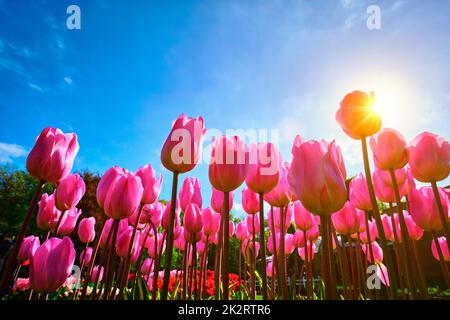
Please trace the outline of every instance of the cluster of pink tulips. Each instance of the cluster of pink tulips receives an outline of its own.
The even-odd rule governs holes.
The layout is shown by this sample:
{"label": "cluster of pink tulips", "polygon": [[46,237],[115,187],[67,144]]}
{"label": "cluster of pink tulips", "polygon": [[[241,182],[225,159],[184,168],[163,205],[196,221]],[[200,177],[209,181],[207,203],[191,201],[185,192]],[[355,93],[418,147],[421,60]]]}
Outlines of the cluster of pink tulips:
{"label": "cluster of pink tulips", "polygon": [[[195,119],[182,115],[175,121],[161,151],[161,162],[172,174],[172,194],[166,205],[159,199],[163,177],[157,175],[151,165],[142,166],[134,173],[119,167],[112,167],[104,173],[97,187],[97,202],[108,218],[100,227],[92,216],[79,220],[81,213],[76,207],[86,191],[81,176],[70,173],[79,148],[76,134],[65,134],[59,129],[47,128],[42,131],[27,159],[27,171],[40,182],[3,271],[1,286],[2,294],[12,290],[29,290],[31,299],[42,299],[64,287],[72,299],[126,299],[135,291],[145,286],[151,299],[204,299],[206,291],[208,269],[214,273],[214,298],[232,300],[240,289],[252,300],[259,294],[265,299],[428,299],[428,286],[417,244],[427,232],[433,238],[428,248],[439,263],[446,285],[450,290],[450,274],[448,264],[450,260],[449,191],[436,185],[450,175],[450,144],[440,136],[425,131],[408,143],[395,129],[383,128],[380,116],[374,111],[375,96],[358,91],[345,95],[336,114],[336,119],[348,137],[361,141],[365,171],[348,180],[341,149],[334,142],[309,140],[297,135],[292,145],[292,161],[287,163],[273,143],[247,144],[237,136],[214,137],[208,172],[212,195],[209,207],[204,205],[199,179],[187,176],[178,189],[180,175],[190,172],[200,160],[206,131],[202,117]],[[230,218],[235,190],[242,187],[242,206],[248,216],[234,225]],[[238,280],[229,273],[231,237],[239,242]],[[24,236],[37,206],[37,225],[46,235],[42,243],[36,235]],[[77,236],[85,248],[78,254],[79,272],[74,272],[77,256],[72,239]],[[374,289],[368,285],[369,266],[382,286]],[[45,183],[55,184],[54,194],[41,194]],[[18,278],[20,268],[28,266],[28,278]],[[375,170],[371,171],[367,141],[371,149]],[[416,180],[426,185],[417,189]],[[320,268],[313,262],[320,258]],[[214,248],[214,256],[207,255]]]}

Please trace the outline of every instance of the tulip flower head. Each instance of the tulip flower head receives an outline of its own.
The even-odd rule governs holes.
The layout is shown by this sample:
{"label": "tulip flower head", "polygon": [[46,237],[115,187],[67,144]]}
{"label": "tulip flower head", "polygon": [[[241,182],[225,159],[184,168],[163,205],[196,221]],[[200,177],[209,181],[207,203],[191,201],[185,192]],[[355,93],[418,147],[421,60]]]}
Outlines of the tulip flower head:
{"label": "tulip flower head", "polygon": [[450,172],[450,143],[443,138],[433,133],[424,132],[416,137],[408,144],[409,156],[409,166],[411,169],[412,173],[416,179],[422,182],[434,182],[443,180],[449,176]]}
{"label": "tulip flower head", "polygon": [[381,129],[382,122],[381,117],[378,112],[374,108],[375,100],[375,96],[372,91],[369,96],[367,93],[360,91],[353,91],[345,96],[340,103],[340,107],[336,114],[336,119],[346,134],[353,139],[359,139],[371,136]]}
{"label": "tulip flower head", "polygon": [[30,152],[27,158],[26,163],[27,170],[32,176],[38,179],[56,184],[59,181],[67,177],[72,169],[73,163],[79,149],[79,145],[77,139],[77,135],[73,133],[64,134],[59,128],[47,127],[41,133],[37,139],[33,148]]}
{"label": "tulip flower head", "polygon": [[67,236],[62,239],[56,238],[51,238],[45,241],[36,251],[33,257],[30,269],[30,282],[32,289],[38,292],[54,292],[64,284],[70,274],[75,258],[76,253],[72,241]]}
{"label": "tulip flower head", "polygon": [[201,231],[203,226],[202,216],[202,212],[200,208],[197,204],[193,203],[190,203],[187,207],[183,217],[184,219],[184,228],[189,232],[193,233],[197,233]]}
{"label": "tulip flower head", "polygon": [[302,203],[305,208],[314,214],[330,214],[337,211],[342,208],[347,199],[347,194],[345,182],[346,176],[346,172],[342,156],[339,147],[336,146],[334,142],[329,143],[325,141],[321,142],[310,140],[293,147],[293,160],[287,178],[292,191]]}
{"label": "tulip flower head", "polygon": [[209,237],[214,235],[219,231],[220,223],[220,214],[217,213],[209,207],[202,210],[202,214],[201,214],[203,225],[203,231],[205,235]]}
{"label": "tulip flower head", "polygon": [[143,192],[141,200],[141,204],[151,204],[155,202],[159,196],[161,190],[163,179],[162,173],[157,179],[156,174],[151,165],[146,165],[146,166],[139,168],[136,173],[136,177],[140,177],[143,189]]}
{"label": "tulip flower head", "polygon": [[187,207],[190,203],[194,203],[200,208],[202,208],[202,204],[201,187],[200,182],[198,178],[187,177],[184,181],[180,190],[179,195],[181,209],[184,213],[186,211]]}
{"label": "tulip flower head", "polygon": [[39,209],[37,216],[37,224],[40,229],[45,231],[48,230],[53,230],[56,226],[59,220],[61,213],[61,211],[56,208],[54,194],[50,195],[44,193],[41,198],[38,204]]}
{"label": "tulip flower head", "polygon": [[292,192],[288,180],[288,174],[290,167],[290,163],[285,162],[280,165],[280,169],[281,177],[276,187],[269,192],[264,194],[264,200],[272,206],[277,207],[285,207],[291,202],[292,198]]}
{"label": "tulip flower head", "polygon": [[55,192],[55,204],[58,209],[62,211],[68,210],[74,208],[79,202],[85,193],[86,189],[85,184],[82,177],[78,174],[72,174],[63,179],[58,182]]}
{"label": "tulip flower head", "polygon": [[31,235],[29,236],[24,238],[21,245],[20,246],[19,252],[17,257],[18,261],[22,262],[27,260],[31,260],[34,255],[35,252],[40,245],[40,242],[39,237]]}
{"label": "tulip flower head", "polygon": [[250,189],[246,187],[245,186],[242,190],[242,207],[246,213],[252,215],[258,213],[260,208],[259,199],[259,195]]}
{"label": "tulip flower head", "polygon": [[300,201],[296,200],[293,205],[294,215],[294,223],[297,229],[304,231],[306,231],[312,228],[314,221],[313,215],[302,205]]}
{"label": "tulip flower head", "polygon": [[372,210],[372,205],[368,189],[367,182],[364,176],[360,172],[356,177],[351,180],[349,186],[349,199],[352,205],[356,208],[361,210],[365,210],[369,211]]}
{"label": "tulip flower head", "polygon": [[81,220],[78,226],[78,235],[80,240],[84,243],[88,243],[92,242],[95,238],[95,225],[96,221],[94,217],[88,217],[90,218],[85,218]]}
{"label": "tulip flower head", "polygon": [[384,170],[390,170],[401,169],[408,163],[409,157],[409,152],[406,146],[406,141],[402,135],[396,130],[387,128],[384,128],[370,138],[370,144],[373,154],[375,164],[377,168]]}
{"label": "tulip flower head", "polygon": [[244,181],[247,175],[249,168],[249,154],[248,149],[244,142],[239,137],[235,136],[231,137],[223,136],[213,140],[212,147],[211,157],[208,174],[211,185],[216,189],[223,192],[229,192],[234,190],[240,186]]}
{"label": "tulip flower head", "polygon": [[187,172],[193,169],[199,161],[201,156],[206,130],[204,126],[204,122],[202,116],[195,119],[182,114],[172,123],[172,129],[162,147],[161,154],[161,161],[165,168],[172,172],[183,173]]}
{"label": "tulip flower head", "polygon": [[[445,238],[446,237],[439,237],[437,240],[442,253],[443,258],[445,262],[449,262],[450,260],[450,252],[447,241]],[[433,257],[437,260],[440,261],[439,253],[437,248],[436,245],[435,241],[432,241],[431,245],[431,249]]]}

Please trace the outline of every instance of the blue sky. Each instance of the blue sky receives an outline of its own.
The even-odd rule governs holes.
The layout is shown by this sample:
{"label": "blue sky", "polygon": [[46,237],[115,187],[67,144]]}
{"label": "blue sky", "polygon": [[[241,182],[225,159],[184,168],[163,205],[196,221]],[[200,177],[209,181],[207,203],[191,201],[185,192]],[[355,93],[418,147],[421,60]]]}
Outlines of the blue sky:
{"label": "blue sky", "polygon": [[[115,164],[132,170],[149,163],[165,175],[162,198],[170,195],[170,177],[160,164],[159,151],[170,129],[171,123],[181,112],[194,116],[203,115],[208,129],[279,130],[279,145],[285,159],[289,162],[292,139],[297,132],[310,139],[336,139],[343,150],[349,174],[357,174],[361,169],[360,145],[344,135],[333,118],[339,102],[347,92],[358,89],[367,91],[373,89],[380,98],[384,125],[397,128],[409,139],[426,130],[435,132],[449,139],[450,93],[450,4],[446,0],[423,1],[408,0],[370,1],[345,0],[305,1],[80,1],[36,1],[0,0],[0,162],[24,167],[26,156],[39,132],[46,126],[56,126],[67,132],[77,132],[81,148],[73,170],[89,169],[101,173]],[[81,30],[67,30],[66,25],[66,7],[75,3],[81,8]],[[381,8],[381,30],[368,30],[366,8],[373,3]],[[209,203],[210,195],[206,164],[201,164],[189,174],[200,177],[203,186],[204,202]]]}

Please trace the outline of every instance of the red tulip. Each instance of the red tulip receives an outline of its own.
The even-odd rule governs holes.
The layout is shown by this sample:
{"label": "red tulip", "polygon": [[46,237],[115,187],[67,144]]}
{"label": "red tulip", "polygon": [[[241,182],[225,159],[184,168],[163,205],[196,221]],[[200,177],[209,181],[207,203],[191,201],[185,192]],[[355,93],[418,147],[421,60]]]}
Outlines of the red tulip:
{"label": "red tulip", "polygon": [[229,192],[234,190],[240,186],[247,176],[249,165],[249,155],[247,147],[243,141],[239,137],[235,136],[231,137],[224,136],[213,140],[211,159],[209,166],[209,179],[212,186],[216,189],[223,192]]}
{"label": "red tulip", "polygon": [[330,214],[337,211],[342,208],[347,198],[347,194],[345,182],[346,176],[345,168],[340,150],[333,142],[329,143],[325,141],[319,142],[313,140],[304,142],[298,146],[293,146],[293,160],[287,178],[292,191],[302,203],[307,210],[315,214]]}
{"label": "red tulip", "polygon": [[30,284],[33,290],[40,292],[51,292],[55,291],[65,283],[69,275],[73,265],[76,253],[72,241],[67,236],[62,239],[56,238],[51,238],[44,242],[36,251],[33,257],[30,269]]}
{"label": "red tulip", "polygon": [[206,132],[202,116],[194,119],[181,114],[173,124],[171,131],[164,144],[161,151],[161,161],[165,168],[172,172],[183,173],[187,172],[193,169],[200,159],[202,151],[202,146]]}
{"label": "red tulip", "polygon": [[61,180],[58,182],[55,192],[55,203],[57,208],[62,211],[68,210],[74,208],[79,202],[83,196],[86,190],[84,181],[82,177],[78,174],[72,174]]}
{"label": "red tulip", "polygon": [[364,176],[360,172],[356,177],[351,180],[349,186],[349,199],[352,205],[356,208],[361,210],[365,210],[369,211],[372,210],[372,205],[368,189],[367,182]]}
{"label": "red tulip", "polygon": [[450,144],[444,138],[432,133],[424,132],[413,139],[413,141],[409,143],[408,148],[410,156],[409,159],[409,165],[414,176],[418,180],[422,182],[432,182],[443,180],[449,176],[450,170]]}
{"label": "red tulip", "polygon": [[[410,211],[411,216],[415,223],[420,227],[428,231],[438,231],[442,229],[442,225],[440,219],[439,211],[434,197],[433,191],[431,187],[423,187],[418,190],[414,189],[410,191],[409,195]],[[448,214],[449,207],[447,195],[443,189],[439,187],[439,195],[445,212]]]}
{"label": "red tulip", "polygon": [[248,214],[252,215],[258,213],[260,208],[259,199],[259,195],[250,189],[246,187],[245,186],[242,190],[242,206],[245,212]]}
{"label": "red tulip", "polygon": [[150,204],[154,203],[157,199],[160,193],[163,180],[162,174],[160,174],[159,178],[156,177],[156,173],[151,165],[146,165],[146,166],[139,168],[136,173],[136,177],[140,177],[143,189],[143,192],[141,200],[141,204]]}
{"label": "red tulip", "polygon": [[370,138],[370,144],[373,154],[375,166],[383,170],[399,169],[404,167],[408,163],[409,155],[408,149],[406,147],[406,141],[402,135],[396,130],[385,128]]}
{"label": "red tulip", "polygon": [[264,200],[268,202],[271,206],[276,207],[285,207],[291,202],[292,198],[292,194],[288,180],[287,176],[289,171],[290,164],[286,162],[280,165],[281,177],[279,181],[278,185],[269,192],[264,194]]}
{"label": "red tulip", "polygon": [[368,96],[365,92],[357,91],[353,91],[345,96],[343,100],[340,103],[340,107],[336,114],[336,119],[346,134],[354,139],[359,139],[370,136],[374,134],[381,129],[382,121],[380,116],[373,107],[375,101],[375,97],[373,91]]}
{"label": "red tulip", "polygon": [[281,159],[281,155],[275,146],[271,143],[259,143],[250,145],[250,160],[249,171],[246,180],[246,184],[253,192],[260,193],[267,193],[277,186],[281,177],[280,169]]}
{"label": "red tulip", "polygon": [[33,148],[27,157],[26,166],[29,173],[35,178],[49,182],[55,183],[67,177],[72,169],[74,159],[79,149],[79,146],[76,134],[72,133],[65,134],[59,129],[50,127],[46,127],[41,133],[37,139]]}
{"label": "red tulip", "polygon": [[198,178],[187,177],[184,181],[180,190],[179,195],[181,209],[184,213],[187,207],[190,203],[194,203],[200,208],[202,208],[202,204],[201,187],[200,182]]}

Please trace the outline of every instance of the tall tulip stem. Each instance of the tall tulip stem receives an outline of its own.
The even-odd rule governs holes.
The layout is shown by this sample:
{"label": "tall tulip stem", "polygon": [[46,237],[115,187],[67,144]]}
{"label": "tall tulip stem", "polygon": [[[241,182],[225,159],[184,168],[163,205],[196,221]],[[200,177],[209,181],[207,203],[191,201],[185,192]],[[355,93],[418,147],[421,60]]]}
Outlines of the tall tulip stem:
{"label": "tall tulip stem", "polygon": [[170,278],[170,271],[172,259],[173,250],[174,230],[174,225],[176,206],[177,189],[178,179],[178,172],[174,172],[173,175],[172,189],[171,200],[171,206],[169,227],[167,240],[165,261],[164,276],[163,284],[162,289],[161,300],[167,300],[169,282]]}
{"label": "tall tulip stem", "polygon": [[266,262],[266,258],[265,241],[264,218],[264,201],[263,196],[263,192],[259,193],[259,204],[260,208],[259,212],[260,232],[260,246],[262,261],[261,275],[262,279],[263,299],[266,300],[268,299],[267,292],[267,285]]}
{"label": "tall tulip stem", "polygon": [[13,269],[15,265],[20,248],[32,217],[36,207],[44,185],[46,181],[40,180],[37,186],[33,197],[24,220],[17,235],[15,243],[9,256],[3,271],[3,276],[0,285],[0,296],[6,293],[8,289],[9,282],[11,278]]}
{"label": "tall tulip stem", "polygon": [[[374,190],[370,167],[368,155],[367,142],[365,137],[361,139],[363,157],[365,173],[365,176],[372,205],[372,211],[376,224],[382,247],[386,262],[389,275],[394,275],[395,271],[391,253],[388,246],[386,236],[383,227]],[[393,297],[396,298],[397,294],[397,288],[398,286],[395,277],[391,277],[393,281],[392,280],[391,284],[389,288]]]}
{"label": "tall tulip stem", "polygon": [[229,297],[228,293],[229,291],[229,274],[228,270],[229,268],[228,264],[229,248],[229,192],[224,192],[224,208],[223,212],[224,216],[223,241],[223,253],[222,266],[223,272],[222,276],[223,292],[223,299],[228,301]]}
{"label": "tall tulip stem", "polygon": [[432,181],[431,184],[436,202],[438,207],[441,222],[447,242],[448,247],[450,248],[450,230],[448,224],[448,216],[446,217],[440,197],[438,187],[436,181]]}
{"label": "tall tulip stem", "polygon": [[331,235],[331,215],[320,215],[320,217],[322,240],[321,244],[322,250],[322,276],[324,281],[325,287],[325,297],[327,300],[331,300],[335,299],[335,289],[334,284],[332,278],[332,261],[331,256],[332,252]]}

